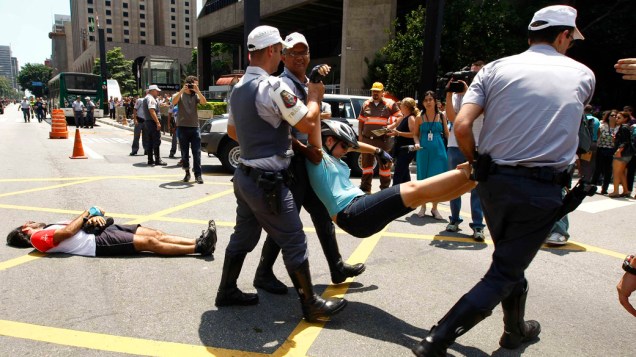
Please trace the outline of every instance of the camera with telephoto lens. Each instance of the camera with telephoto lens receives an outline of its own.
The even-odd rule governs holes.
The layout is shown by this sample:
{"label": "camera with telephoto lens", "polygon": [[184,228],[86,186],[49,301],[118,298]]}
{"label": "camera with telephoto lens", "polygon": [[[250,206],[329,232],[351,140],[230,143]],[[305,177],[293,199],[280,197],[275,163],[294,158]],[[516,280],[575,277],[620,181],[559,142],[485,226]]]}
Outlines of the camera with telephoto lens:
{"label": "camera with telephoto lens", "polygon": [[311,71],[308,77],[309,81],[313,83],[320,83],[324,78],[324,77],[321,73],[320,75],[319,69],[324,65],[320,64],[322,65],[316,65]]}

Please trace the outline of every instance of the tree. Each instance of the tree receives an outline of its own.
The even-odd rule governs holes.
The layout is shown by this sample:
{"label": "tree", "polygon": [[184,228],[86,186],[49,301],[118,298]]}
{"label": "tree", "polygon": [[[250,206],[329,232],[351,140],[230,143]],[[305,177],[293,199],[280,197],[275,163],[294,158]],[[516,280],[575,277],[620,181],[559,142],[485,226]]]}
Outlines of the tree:
{"label": "tree", "polygon": [[184,72],[183,70],[184,76],[188,76],[191,75],[196,76],[197,74],[198,56],[198,52],[197,48],[192,49],[191,60],[185,67],[185,68]]}
{"label": "tree", "polygon": [[[42,64],[27,63],[22,68],[18,75],[18,82],[23,89],[27,89],[35,95],[38,96],[42,96],[46,91],[46,86],[52,75],[52,68],[46,66]],[[33,86],[34,81],[42,83],[42,86]]]}
{"label": "tree", "polygon": [[231,73],[231,58],[232,48],[230,45],[222,43],[211,43],[211,60],[210,64],[211,70],[211,74],[213,78],[218,79],[221,75]]}
{"label": "tree", "polygon": [[12,87],[11,83],[9,79],[3,76],[0,76],[0,97],[7,97],[14,98],[16,93]]}
{"label": "tree", "polygon": [[[120,47],[116,47],[106,53],[107,69],[107,78],[111,78],[117,80],[120,86],[123,95],[125,96],[134,94],[136,87],[136,82],[132,72],[132,65],[133,61],[125,59]],[[93,73],[99,75],[101,74],[100,59],[96,58],[94,66]]]}

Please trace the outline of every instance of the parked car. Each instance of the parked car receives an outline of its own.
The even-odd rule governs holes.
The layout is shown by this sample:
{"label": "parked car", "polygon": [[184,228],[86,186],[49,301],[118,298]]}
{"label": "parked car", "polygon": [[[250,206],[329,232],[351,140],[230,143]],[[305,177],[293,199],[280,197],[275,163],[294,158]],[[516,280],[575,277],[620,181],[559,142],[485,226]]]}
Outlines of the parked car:
{"label": "parked car", "polygon": [[[238,167],[240,154],[239,144],[227,135],[227,128],[228,114],[223,114],[214,117],[205,122],[201,129],[201,145],[202,151],[208,153],[208,156],[215,155],[221,162],[225,170],[231,173]],[[332,113],[332,119],[344,121],[351,125],[357,134],[358,128],[358,116],[363,103],[369,97],[342,95],[325,94],[323,101],[331,105]],[[352,176],[361,176],[362,172],[359,153],[352,152],[347,155],[345,160],[351,169]],[[379,168],[374,164],[376,172]]]}

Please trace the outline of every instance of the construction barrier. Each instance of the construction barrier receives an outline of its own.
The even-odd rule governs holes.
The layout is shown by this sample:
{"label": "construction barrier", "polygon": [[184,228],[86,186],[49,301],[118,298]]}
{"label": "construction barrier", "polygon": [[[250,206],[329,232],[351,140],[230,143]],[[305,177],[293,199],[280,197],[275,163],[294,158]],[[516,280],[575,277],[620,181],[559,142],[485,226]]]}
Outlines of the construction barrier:
{"label": "construction barrier", "polygon": [[87,157],[84,152],[80,134],[79,128],[76,128],[75,134],[75,138],[72,157],[71,155],[70,158],[72,159],[87,159]]}
{"label": "construction barrier", "polygon": [[68,139],[68,132],[66,119],[63,110],[59,109],[54,109],[51,113],[52,119],[51,126],[50,139]]}

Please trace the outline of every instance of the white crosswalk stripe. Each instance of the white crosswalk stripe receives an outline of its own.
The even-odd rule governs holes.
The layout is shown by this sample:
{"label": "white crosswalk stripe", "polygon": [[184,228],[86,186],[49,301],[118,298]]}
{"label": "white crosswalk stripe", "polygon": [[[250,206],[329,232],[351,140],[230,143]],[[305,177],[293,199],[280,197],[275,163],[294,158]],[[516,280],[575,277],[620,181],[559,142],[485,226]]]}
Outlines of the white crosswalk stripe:
{"label": "white crosswalk stripe", "polygon": [[624,199],[604,199],[582,203],[576,210],[589,213],[596,213],[609,210],[632,205],[636,204],[636,201],[632,200]]}
{"label": "white crosswalk stripe", "polygon": [[109,138],[89,137],[84,137],[83,136],[82,141],[86,143],[112,143],[127,144],[132,143],[130,142],[132,141],[121,138]]}

